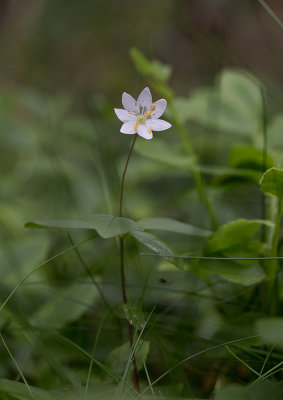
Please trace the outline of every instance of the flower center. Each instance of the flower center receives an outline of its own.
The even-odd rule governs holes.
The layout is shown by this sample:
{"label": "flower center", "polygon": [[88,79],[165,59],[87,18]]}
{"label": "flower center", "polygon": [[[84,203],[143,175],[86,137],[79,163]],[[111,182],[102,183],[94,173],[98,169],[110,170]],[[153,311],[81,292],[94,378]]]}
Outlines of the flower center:
{"label": "flower center", "polygon": [[[150,119],[150,117],[156,106],[156,104],[153,104],[150,109],[150,110],[145,112],[145,107],[140,107],[140,114],[137,115],[137,118],[135,128],[134,126],[135,132],[137,132],[137,128],[139,124],[144,124],[149,117]],[[151,134],[151,130],[148,128],[149,133]],[[132,112],[130,112],[130,114],[135,114]]]}

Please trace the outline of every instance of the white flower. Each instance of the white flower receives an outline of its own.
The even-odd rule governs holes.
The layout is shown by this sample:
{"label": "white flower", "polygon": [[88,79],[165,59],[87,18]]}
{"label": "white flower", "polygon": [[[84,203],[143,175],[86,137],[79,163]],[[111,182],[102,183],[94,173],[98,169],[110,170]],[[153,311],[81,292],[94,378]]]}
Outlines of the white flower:
{"label": "white flower", "polygon": [[163,120],[159,119],[165,111],[167,104],[166,99],[161,99],[152,104],[152,96],[148,86],[139,94],[137,101],[130,95],[124,92],[122,96],[122,103],[125,109],[114,109],[117,116],[123,123],[120,132],[126,134],[136,134],[146,139],[153,139],[152,131],[160,131],[165,130],[171,127],[171,124]]}

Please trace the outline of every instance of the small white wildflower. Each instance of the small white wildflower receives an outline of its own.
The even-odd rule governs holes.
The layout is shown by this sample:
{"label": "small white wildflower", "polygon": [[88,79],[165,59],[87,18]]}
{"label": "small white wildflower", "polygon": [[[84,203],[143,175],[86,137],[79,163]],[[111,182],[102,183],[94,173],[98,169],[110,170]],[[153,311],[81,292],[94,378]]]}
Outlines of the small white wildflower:
{"label": "small white wildflower", "polygon": [[130,95],[124,92],[122,96],[122,103],[125,109],[114,109],[117,116],[123,123],[120,132],[126,134],[136,134],[146,139],[153,139],[152,131],[162,131],[171,127],[171,124],[166,121],[159,119],[165,111],[167,104],[166,99],[161,99],[153,103],[152,102],[152,96],[149,88],[147,87],[139,94],[137,101]]}

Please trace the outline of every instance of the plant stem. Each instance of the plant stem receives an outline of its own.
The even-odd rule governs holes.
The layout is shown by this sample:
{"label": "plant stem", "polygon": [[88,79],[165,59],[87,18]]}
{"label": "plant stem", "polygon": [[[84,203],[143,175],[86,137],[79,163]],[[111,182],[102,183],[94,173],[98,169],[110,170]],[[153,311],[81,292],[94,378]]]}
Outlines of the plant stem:
{"label": "plant stem", "polygon": [[[119,238],[120,242],[120,265],[121,279],[122,297],[124,306],[127,307],[128,305],[128,301],[126,291],[125,269],[124,256],[124,236],[120,234]],[[133,149],[138,135],[135,134],[128,156],[124,169],[122,177],[121,185],[120,198],[120,210],[119,214],[122,218],[123,202],[123,197],[125,177],[131,155],[132,155]],[[140,392],[139,379],[136,361],[135,355],[133,355],[133,367],[134,371],[133,376],[133,380],[134,386],[137,392]],[[133,346],[133,330],[132,326],[127,319],[128,329],[128,333],[130,345],[131,349]]]}
{"label": "plant stem", "polygon": [[[200,199],[205,206],[209,215],[211,223],[211,227],[216,230],[218,226],[212,205],[210,200],[207,194],[206,188],[198,167],[192,172],[192,173]],[[185,150],[188,156],[194,155],[194,151],[189,140],[186,129],[184,125],[180,119],[177,111],[172,101],[169,101],[171,113],[174,121],[174,124],[180,136]]]}
{"label": "plant stem", "polygon": [[[270,263],[268,270],[267,268],[269,282],[268,286],[269,300],[269,308],[271,314],[276,314],[278,301],[278,260],[275,260]],[[278,200],[277,212],[275,221],[275,225],[272,238],[272,242],[271,253],[272,257],[277,257],[278,241],[278,237],[280,226],[283,208],[283,203],[281,199]]]}
{"label": "plant stem", "polygon": [[120,205],[119,214],[121,218],[122,216],[123,201],[123,197],[124,187],[125,177],[127,170],[130,158],[132,154],[135,143],[138,135],[136,133],[130,149],[126,163],[124,169],[122,177],[121,185],[120,198]]}

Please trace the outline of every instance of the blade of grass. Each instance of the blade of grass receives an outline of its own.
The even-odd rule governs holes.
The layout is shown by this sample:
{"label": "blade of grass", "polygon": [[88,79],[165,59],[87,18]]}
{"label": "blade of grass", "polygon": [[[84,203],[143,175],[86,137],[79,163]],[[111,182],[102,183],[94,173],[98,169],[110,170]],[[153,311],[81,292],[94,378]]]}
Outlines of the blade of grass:
{"label": "blade of grass", "polygon": [[34,397],[30,388],[26,380],[22,371],[17,362],[11,353],[1,333],[0,334],[0,338],[5,348],[13,362],[15,366],[23,380],[29,393],[31,397],[31,398],[35,400],[35,397]]}
{"label": "blade of grass", "polygon": [[[211,347],[198,352],[190,356],[189,356],[177,363],[172,367],[165,372],[152,382],[152,386],[159,382],[161,380],[166,376],[174,369],[178,367],[188,361],[200,355],[204,354],[208,352],[225,346],[228,345],[241,342],[245,340],[253,339],[259,337],[259,335],[255,335],[246,337],[238,339],[237,339],[220,344]],[[149,386],[148,386],[135,398],[137,399],[141,398],[142,395],[146,393],[149,388]]]}
{"label": "blade of grass", "polygon": [[230,354],[238,361],[251,371],[258,376],[260,376],[260,373],[259,373],[251,367],[244,361],[237,356],[230,348],[227,344],[225,347]]}
{"label": "blade of grass", "polygon": [[282,31],[283,29],[283,23],[281,21],[273,11],[266,3],[264,0],[257,0],[265,10],[271,17],[274,21],[279,27]]}
{"label": "blade of grass", "polygon": [[109,314],[108,312],[108,314],[104,316],[100,324],[96,334],[92,352],[91,357],[88,373],[85,389],[84,399],[87,395],[89,384],[91,373],[93,367],[94,361],[94,357],[96,350],[99,338],[105,321]]}

